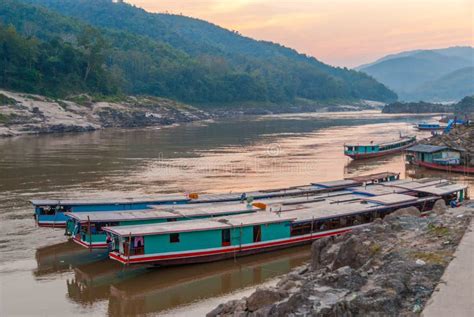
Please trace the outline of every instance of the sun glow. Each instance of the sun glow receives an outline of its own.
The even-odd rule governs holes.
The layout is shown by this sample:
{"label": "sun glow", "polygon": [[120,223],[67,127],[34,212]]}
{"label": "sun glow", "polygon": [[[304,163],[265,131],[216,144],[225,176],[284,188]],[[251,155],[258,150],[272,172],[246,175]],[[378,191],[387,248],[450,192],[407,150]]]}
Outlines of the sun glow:
{"label": "sun glow", "polygon": [[203,19],[254,38],[277,42],[313,56],[330,64],[352,67],[368,62],[387,54],[405,50],[425,48],[434,48],[458,45],[474,45],[473,1],[469,0],[401,0],[397,1],[381,0],[284,0],[280,1],[262,0],[184,0],[178,1],[128,0],[133,4],[152,12],[165,12],[190,16]]}

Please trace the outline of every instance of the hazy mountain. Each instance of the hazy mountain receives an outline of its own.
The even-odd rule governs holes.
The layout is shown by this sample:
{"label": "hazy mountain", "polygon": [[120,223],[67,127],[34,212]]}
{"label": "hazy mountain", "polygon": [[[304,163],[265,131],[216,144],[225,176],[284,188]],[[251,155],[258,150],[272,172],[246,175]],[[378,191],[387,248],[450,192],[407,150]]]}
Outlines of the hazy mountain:
{"label": "hazy mountain", "polygon": [[373,63],[360,66],[357,69],[366,73],[372,76],[396,92],[401,100],[453,101],[458,100],[467,95],[474,93],[474,75],[473,71],[474,63],[474,48],[470,47],[452,47],[443,49],[429,50],[418,50],[389,55],[380,59]]}
{"label": "hazy mountain", "polygon": [[[83,91],[104,94],[124,93],[157,95],[192,103],[229,103],[247,101],[270,102],[274,103],[291,102],[297,99],[320,100],[347,99],[364,99],[387,101],[396,99],[396,94],[366,74],[352,70],[333,67],[278,44],[251,39],[202,20],[176,15],[150,13],[126,3],[114,3],[109,0],[3,0],[0,9],[0,30],[10,24],[17,30],[8,30],[3,37],[7,43],[37,55],[36,47],[42,50],[38,56],[13,54],[4,60],[9,62],[8,70],[0,80],[5,88],[34,90],[42,86],[42,91],[33,92],[49,94]],[[12,54],[13,50],[2,50],[0,54]],[[94,72],[88,76],[90,65]],[[72,64],[67,59],[74,60]]]}

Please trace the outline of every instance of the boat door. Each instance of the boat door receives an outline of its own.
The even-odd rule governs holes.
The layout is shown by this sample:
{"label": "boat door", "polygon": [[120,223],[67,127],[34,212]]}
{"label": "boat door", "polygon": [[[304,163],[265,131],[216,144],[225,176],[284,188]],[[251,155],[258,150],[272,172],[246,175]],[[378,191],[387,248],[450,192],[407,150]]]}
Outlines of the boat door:
{"label": "boat door", "polygon": [[253,226],[253,242],[260,242],[261,240],[261,226],[259,225],[255,225],[257,226]]}

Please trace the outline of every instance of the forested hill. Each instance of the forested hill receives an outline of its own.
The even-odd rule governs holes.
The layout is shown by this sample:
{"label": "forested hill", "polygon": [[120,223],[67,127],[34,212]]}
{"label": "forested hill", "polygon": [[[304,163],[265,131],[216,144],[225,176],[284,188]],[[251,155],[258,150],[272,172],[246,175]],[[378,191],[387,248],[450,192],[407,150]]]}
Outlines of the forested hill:
{"label": "forested hill", "polygon": [[336,99],[367,99],[381,101],[395,100],[397,95],[371,77],[356,71],[333,67],[274,43],[253,40],[201,20],[176,15],[154,14],[124,3],[114,3],[109,0],[0,0],[0,53],[3,70],[0,74],[0,85],[4,88],[50,95],[64,95],[81,92],[106,95],[125,94],[147,94],[171,98],[190,103],[222,103],[248,101],[291,102],[297,99],[321,100]]}

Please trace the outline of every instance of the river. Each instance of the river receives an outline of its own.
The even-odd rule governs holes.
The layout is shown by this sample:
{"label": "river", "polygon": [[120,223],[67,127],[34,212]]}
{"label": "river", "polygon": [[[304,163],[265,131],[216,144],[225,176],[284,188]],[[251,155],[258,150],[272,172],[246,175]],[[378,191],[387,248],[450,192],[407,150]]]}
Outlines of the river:
{"label": "river", "polygon": [[399,134],[417,133],[421,138],[429,135],[413,131],[413,123],[427,118],[416,116],[387,115],[376,112],[348,112],[245,117],[229,120],[202,122],[176,126],[135,130],[105,130],[88,133],[25,136],[0,140],[0,315],[133,315],[190,315],[198,315],[213,308],[220,298],[240,295],[253,286],[270,281],[309,260],[309,247],[303,247],[216,263],[159,269],[124,267],[107,259],[103,253],[88,251],[66,240],[63,231],[36,227],[28,201],[35,197],[128,197],[162,193],[208,192],[213,193],[282,187],[384,171],[400,172],[402,177],[440,176],[474,184],[473,178],[421,170],[406,170],[403,153],[355,163],[343,155],[343,143],[397,139]]}

